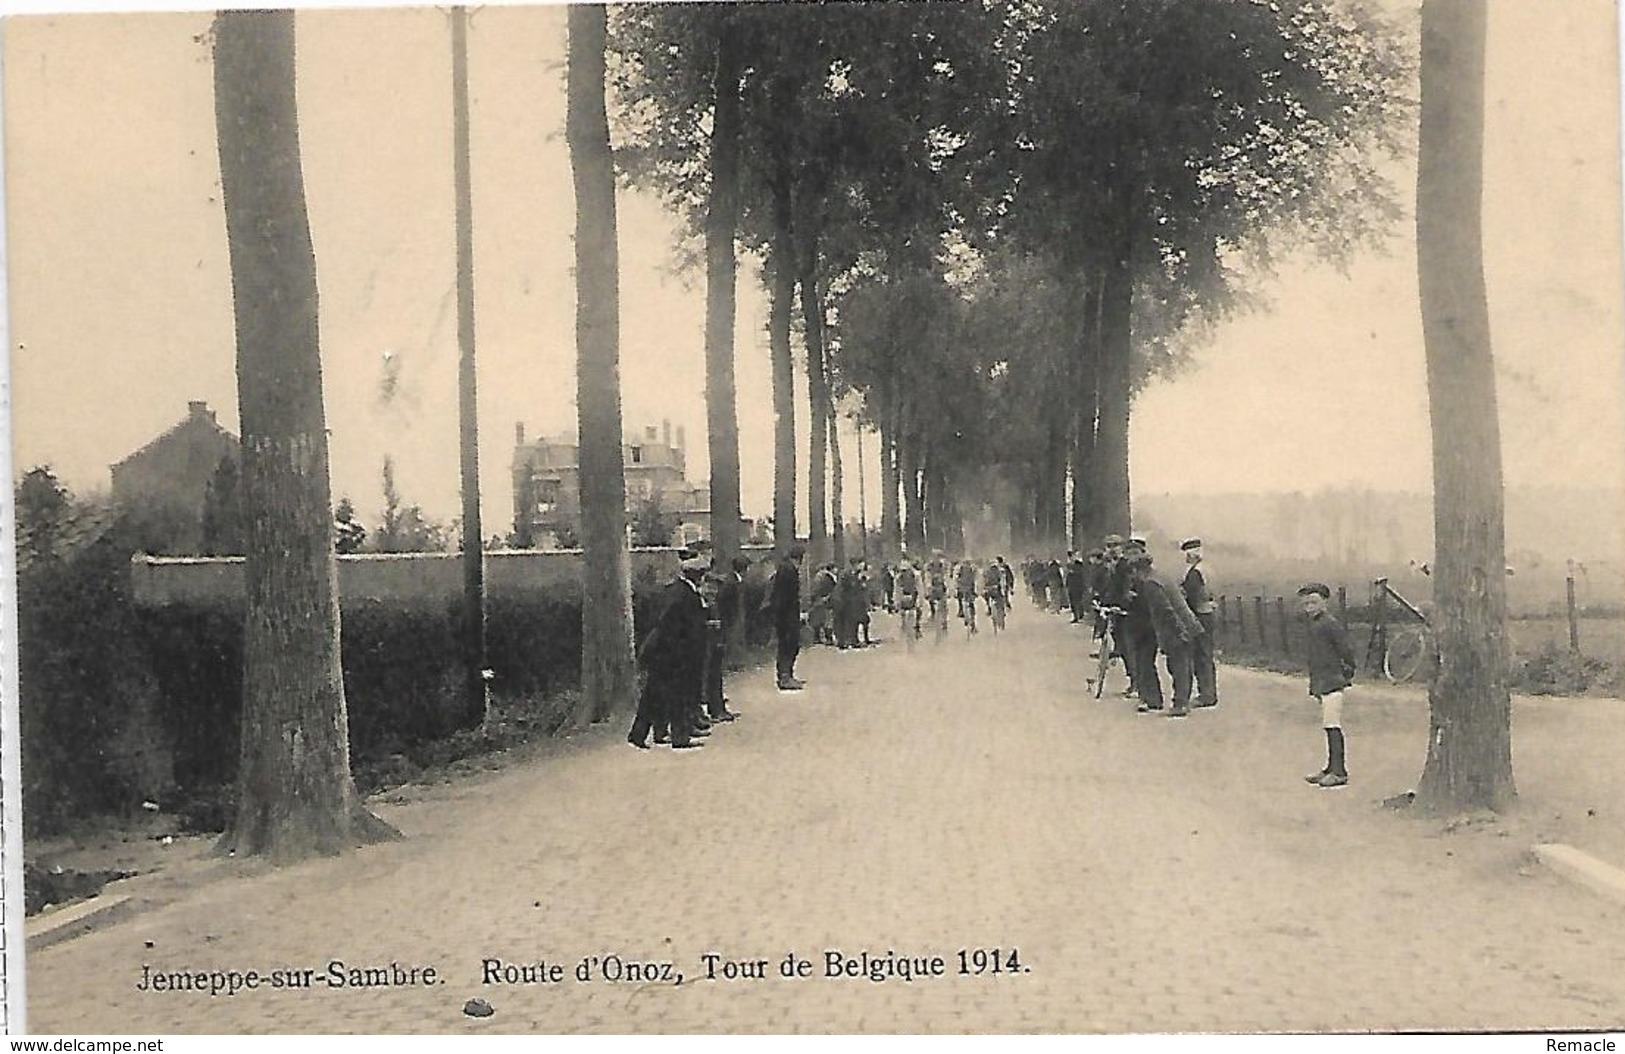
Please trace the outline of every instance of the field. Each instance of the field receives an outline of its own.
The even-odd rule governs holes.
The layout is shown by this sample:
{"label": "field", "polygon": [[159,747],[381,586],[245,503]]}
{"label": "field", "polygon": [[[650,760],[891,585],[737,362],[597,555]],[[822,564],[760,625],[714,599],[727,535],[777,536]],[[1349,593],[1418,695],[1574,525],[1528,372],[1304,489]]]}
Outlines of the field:
{"label": "field", "polygon": [[[1603,661],[1625,669],[1625,618],[1607,618],[1581,617],[1578,622],[1580,650],[1586,657]],[[1567,624],[1564,618],[1514,618],[1509,620],[1509,632],[1515,655],[1532,655],[1547,647],[1566,649],[1569,643]]]}
{"label": "field", "polygon": [[[1341,587],[1350,631],[1357,654],[1364,660],[1370,632],[1371,581],[1387,574],[1394,589],[1426,613],[1431,611],[1432,579],[1415,568],[1236,558],[1229,562],[1215,561],[1208,578],[1215,593],[1225,598],[1225,623],[1220,642],[1231,659],[1283,670],[1298,670],[1304,655],[1304,628],[1295,597],[1298,586],[1307,581],[1324,582],[1334,590],[1333,611],[1341,609],[1336,593]],[[1562,565],[1515,573],[1508,578],[1509,635],[1512,652],[1513,691],[1532,694],[1625,696],[1625,590],[1602,589],[1611,577],[1596,572],[1576,574],[1576,603],[1580,655],[1569,652],[1565,571]],[[1397,619],[1402,623],[1412,618],[1401,611]]]}

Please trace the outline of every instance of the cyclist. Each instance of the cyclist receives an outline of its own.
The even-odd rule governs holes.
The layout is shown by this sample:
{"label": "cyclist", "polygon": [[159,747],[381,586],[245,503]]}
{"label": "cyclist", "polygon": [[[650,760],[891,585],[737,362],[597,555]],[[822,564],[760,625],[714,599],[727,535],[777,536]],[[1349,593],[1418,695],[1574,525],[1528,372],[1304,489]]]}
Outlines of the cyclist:
{"label": "cyclist", "polygon": [[1008,587],[1004,565],[997,560],[989,563],[983,573],[982,590],[988,613],[992,617],[995,629],[1003,629],[1008,603]]}
{"label": "cyclist", "polygon": [[956,597],[958,601],[960,618],[974,617],[974,611],[968,617],[966,613],[967,607],[974,609],[977,590],[977,569],[972,561],[967,558],[960,561],[956,569],[955,576]]}
{"label": "cyclist", "polygon": [[896,606],[901,613],[903,632],[906,636],[912,628],[913,639],[917,639],[921,636],[919,602],[920,584],[918,575],[909,560],[905,556],[900,562],[894,577]]}
{"label": "cyclist", "polygon": [[932,620],[940,632],[946,629],[946,608],[948,563],[941,550],[936,550],[925,568],[925,594]]}
{"label": "cyclist", "polygon": [[1013,599],[1015,588],[1015,572],[1002,555],[998,555],[995,559],[1002,575],[1004,587],[1004,594],[1007,610]]}

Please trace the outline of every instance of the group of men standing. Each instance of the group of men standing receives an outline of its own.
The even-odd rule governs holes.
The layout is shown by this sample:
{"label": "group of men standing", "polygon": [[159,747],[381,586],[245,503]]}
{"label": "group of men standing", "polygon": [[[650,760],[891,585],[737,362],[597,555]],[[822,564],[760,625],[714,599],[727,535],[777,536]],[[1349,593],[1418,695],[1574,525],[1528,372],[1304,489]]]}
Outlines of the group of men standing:
{"label": "group of men standing", "polygon": [[[1095,633],[1107,647],[1107,632],[1129,675],[1129,694],[1139,698],[1138,711],[1184,718],[1193,707],[1206,708],[1218,705],[1214,651],[1216,631],[1216,605],[1206,579],[1201,539],[1190,538],[1180,545],[1185,567],[1177,581],[1157,567],[1142,537],[1105,536],[1102,547],[1087,554],[1089,588],[1097,611]],[[1167,700],[1155,659],[1162,654],[1172,685],[1171,706]]]}
{"label": "group of men standing", "polygon": [[739,715],[728,708],[722,685],[727,649],[740,619],[744,574],[750,562],[741,556],[726,565],[698,550],[690,548],[679,553],[679,574],[664,590],[659,618],[638,650],[638,660],[646,675],[628,742],[641,749],[648,749],[651,732],[655,741],[679,750],[699,747],[714,725],[734,721]]}
{"label": "group of men standing", "polygon": [[811,583],[808,620],[815,642],[834,645],[842,651],[870,644],[870,612],[873,600],[871,593],[872,585],[866,559],[860,556],[851,557],[845,570],[838,570],[835,562],[827,562],[815,574]]}
{"label": "group of men standing", "polygon": [[[1099,548],[1083,553],[1068,551],[1066,563],[1027,558],[1022,571],[1035,603],[1054,611],[1071,610],[1073,623],[1092,623],[1097,641],[1122,659],[1140,712],[1180,717],[1218,703],[1214,654],[1217,609],[1204,572],[1202,541],[1193,537],[1180,544],[1185,566],[1178,580],[1157,568],[1143,537],[1108,534]],[[742,614],[743,578],[751,563],[741,556],[724,566],[703,551],[693,548],[680,552],[679,575],[666,587],[658,620],[639,648],[638,657],[646,676],[628,742],[647,750],[650,738],[678,749],[696,748],[715,725],[737,719],[722,691],[726,652]],[[780,560],[768,584],[762,607],[777,637],[776,682],[782,691],[804,688],[794,669],[802,638],[801,567],[806,548],[796,544]],[[813,596],[832,612],[837,645],[853,647],[870,607],[869,586],[859,561],[841,577],[826,566],[823,596]],[[1015,574],[1000,559],[988,572],[1005,596]],[[1173,686],[1170,706],[1156,660],[1161,653]],[[975,602],[975,568],[967,564],[971,586],[956,591]],[[887,568],[886,585],[894,585],[896,577]]]}
{"label": "group of men standing", "polygon": [[[1192,537],[1179,546],[1185,565],[1177,580],[1157,567],[1141,534],[1125,539],[1116,533],[1106,535],[1100,548],[1067,552],[1065,560],[1028,557],[1023,562],[1023,576],[1034,605],[1055,613],[1070,612],[1072,623],[1092,624],[1095,638],[1124,661],[1129,681],[1128,695],[1139,699],[1138,711],[1184,717],[1194,708],[1218,705],[1215,662],[1216,605],[1204,572],[1202,541]],[[1172,706],[1168,705],[1156,659],[1161,653],[1172,684]]]}

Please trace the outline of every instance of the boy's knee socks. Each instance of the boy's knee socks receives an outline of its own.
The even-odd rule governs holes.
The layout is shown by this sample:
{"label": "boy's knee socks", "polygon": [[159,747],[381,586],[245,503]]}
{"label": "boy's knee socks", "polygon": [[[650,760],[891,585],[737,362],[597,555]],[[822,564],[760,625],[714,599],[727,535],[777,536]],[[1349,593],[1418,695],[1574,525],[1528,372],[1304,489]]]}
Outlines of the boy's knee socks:
{"label": "boy's knee socks", "polygon": [[1345,743],[1343,730],[1339,727],[1329,727],[1324,730],[1327,738],[1328,752],[1328,771],[1337,775],[1346,775]]}

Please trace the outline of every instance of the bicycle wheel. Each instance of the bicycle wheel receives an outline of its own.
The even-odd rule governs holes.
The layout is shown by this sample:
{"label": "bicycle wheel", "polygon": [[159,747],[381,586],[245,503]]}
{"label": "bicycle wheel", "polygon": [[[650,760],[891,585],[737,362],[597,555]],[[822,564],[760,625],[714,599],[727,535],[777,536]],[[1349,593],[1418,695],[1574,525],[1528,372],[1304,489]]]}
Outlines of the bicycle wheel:
{"label": "bicycle wheel", "polygon": [[1430,677],[1437,656],[1436,647],[1429,631],[1423,626],[1408,626],[1391,635],[1383,657],[1383,671],[1389,681],[1396,684],[1405,683],[1420,675]]}
{"label": "bicycle wheel", "polygon": [[1112,642],[1109,634],[1103,634],[1097,642],[1099,649],[1099,656],[1093,684],[1093,692],[1095,699],[1102,698],[1104,683],[1111,664]]}
{"label": "bicycle wheel", "polygon": [[1005,609],[1002,601],[995,601],[993,605],[991,614],[993,627],[995,634],[999,633],[1004,629],[1005,623]]}

